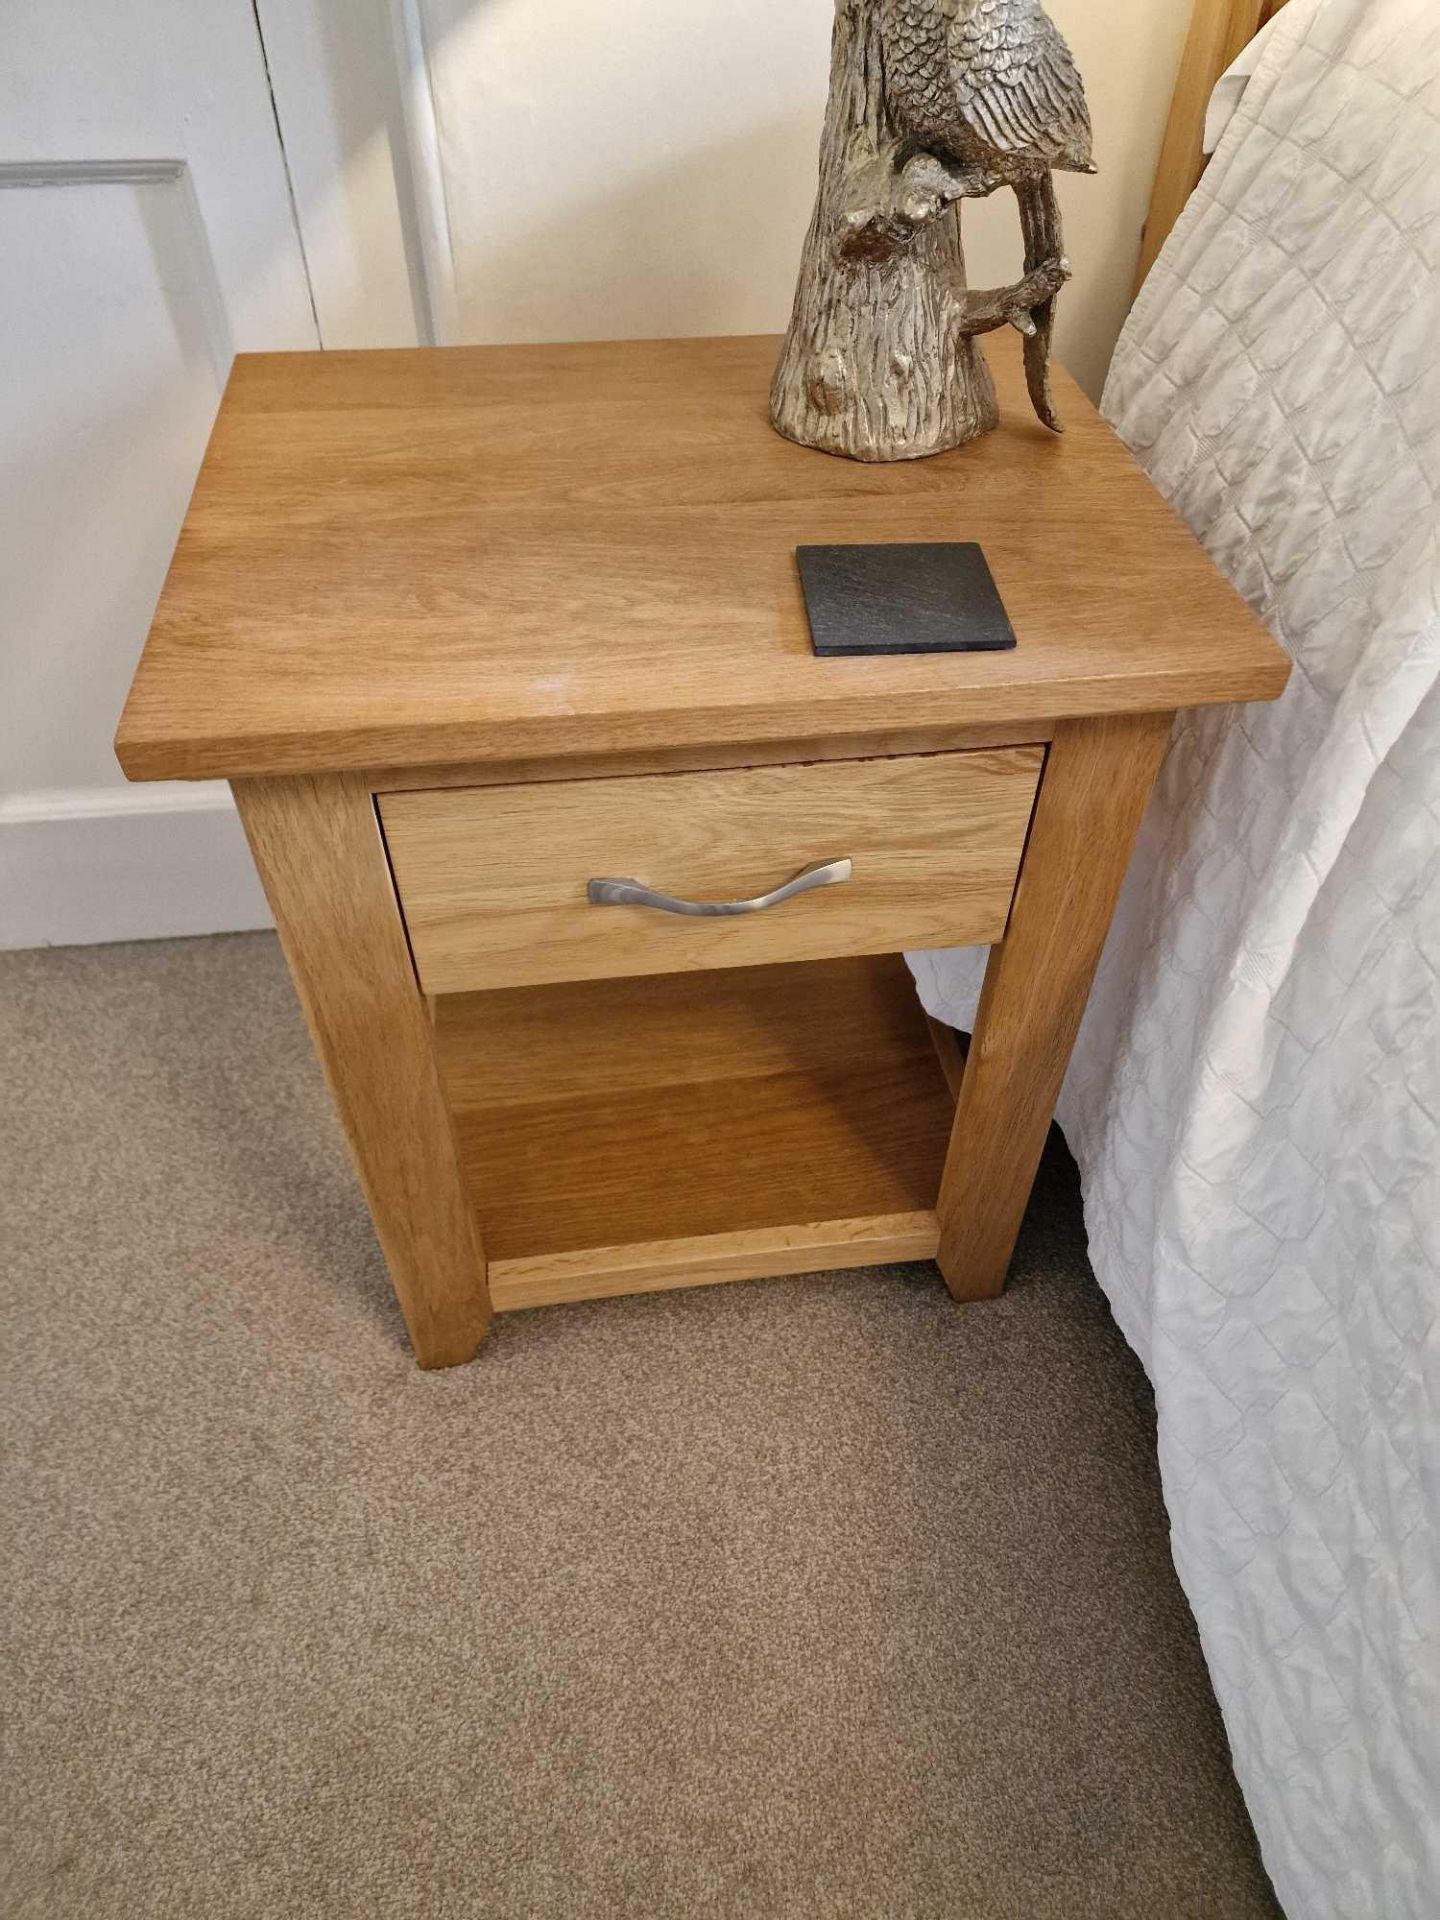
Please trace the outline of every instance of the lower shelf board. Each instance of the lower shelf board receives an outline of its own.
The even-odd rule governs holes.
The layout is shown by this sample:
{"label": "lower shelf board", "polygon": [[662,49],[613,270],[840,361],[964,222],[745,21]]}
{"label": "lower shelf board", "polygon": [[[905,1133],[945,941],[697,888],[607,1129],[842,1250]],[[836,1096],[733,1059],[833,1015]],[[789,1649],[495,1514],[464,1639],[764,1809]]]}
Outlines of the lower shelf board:
{"label": "lower shelf board", "polygon": [[490,1275],[491,1302],[498,1312],[698,1286],[933,1258],[938,1246],[939,1226],[933,1212],[915,1212],[867,1219],[832,1221],[797,1227],[765,1229],[491,1262]]}
{"label": "lower shelf board", "polygon": [[434,1005],[437,1052],[491,1266],[492,1297],[497,1308],[926,1257],[935,1252],[934,1212],[955,1102],[903,958],[891,955],[441,996]]}

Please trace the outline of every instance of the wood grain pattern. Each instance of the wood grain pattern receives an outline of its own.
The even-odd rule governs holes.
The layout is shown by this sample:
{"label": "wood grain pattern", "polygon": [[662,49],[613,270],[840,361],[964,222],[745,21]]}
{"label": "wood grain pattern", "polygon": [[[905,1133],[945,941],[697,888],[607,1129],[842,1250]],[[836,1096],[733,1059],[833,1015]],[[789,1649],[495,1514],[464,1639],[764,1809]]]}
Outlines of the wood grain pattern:
{"label": "wood grain pattern", "polygon": [[[987,752],[575,783],[415,792],[382,796],[380,811],[420,980],[430,993],[798,960],[994,940],[1003,933],[1044,752],[1028,747]],[[685,918],[642,907],[596,907],[586,897],[590,878],[629,879],[690,900],[733,901],[764,895],[813,864],[847,857],[855,863],[851,881],[741,918]]]}
{"label": "wood grain pattern", "polygon": [[1217,83],[1259,31],[1283,6],[1286,0],[1195,0],[1190,29],[1181,63],[1143,235],[1135,290],[1144,282],[1204,171],[1203,137],[1209,102]]}
{"label": "wood grain pattern", "polygon": [[1002,1290],[1059,1092],[1149,794],[1169,740],[1173,715],[1151,715],[1070,722],[1058,729],[1049,753],[1008,931],[991,956],[964,1071],[938,1208],[942,1228],[939,1263],[956,1299],[991,1298]]}
{"label": "wood grain pattern", "polygon": [[730,743],[709,747],[442,765],[368,769],[366,777],[376,794],[448,787],[543,784],[559,780],[580,781],[826,761],[890,758],[1047,744],[1055,731],[1052,722],[1037,718],[1026,723],[977,727],[914,727],[872,734],[808,737],[804,739]]}
{"label": "wood grain pattern", "polygon": [[[1018,339],[998,343],[992,358],[1006,421],[982,442],[932,461],[875,468],[830,459],[774,435],[764,408],[777,341],[764,339],[240,357],[235,368],[116,744],[132,778],[224,776],[699,749],[932,728],[1030,724],[1080,714],[1274,697],[1284,685],[1289,663],[1073,384],[1059,377],[1056,398],[1070,429],[1060,442],[1029,421]],[[1021,643],[1015,654],[815,661],[793,554],[797,544],[974,539],[983,544]]]}
{"label": "wood grain pattern", "polygon": [[504,1311],[771,1277],[802,1275],[865,1266],[933,1259],[938,1243],[938,1221],[931,1210],[855,1220],[840,1220],[676,1240],[495,1262],[490,1269],[495,1310]]}
{"label": "wood grain pattern", "polygon": [[235,795],[318,1055],[327,1075],[418,1360],[424,1368],[456,1365],[474,1357],[491,1315],[483,1250],[458,1162],[453,1128],[436,1070],[430,1021],[417,988],[371,795],[362,780],[337,776],[235,783]]}
{"label": "wood grain pattern", "polygon": [[927,1015],[927,1023],[935,1050],[952,1097],[958,1100],[965,1069],[966,1047],[961,1035],[946,1023]]}
{"label": "wood grain pattern", "polygon": [[578,1251],[933,1211],[954,1109],[908,971],[899,955],[446,996],[437,1003],[436,1046],[488,1250],[496,1263]]}

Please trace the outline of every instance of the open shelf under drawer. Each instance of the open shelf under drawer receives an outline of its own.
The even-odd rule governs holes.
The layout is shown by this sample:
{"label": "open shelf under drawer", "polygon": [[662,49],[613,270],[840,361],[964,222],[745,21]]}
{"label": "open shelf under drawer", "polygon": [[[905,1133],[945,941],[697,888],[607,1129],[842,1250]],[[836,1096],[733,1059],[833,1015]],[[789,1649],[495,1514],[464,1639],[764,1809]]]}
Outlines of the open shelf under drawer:
{"label": "open shelf under drawer", "polygon": [[938,1240],[933,1210],[954,1113],[953,1096],[903,959],[889,955],[442,996],[435,1004],[437,1050],[489,1256],[492,1299],[502,1309],[725,1280],[930,1257]]}

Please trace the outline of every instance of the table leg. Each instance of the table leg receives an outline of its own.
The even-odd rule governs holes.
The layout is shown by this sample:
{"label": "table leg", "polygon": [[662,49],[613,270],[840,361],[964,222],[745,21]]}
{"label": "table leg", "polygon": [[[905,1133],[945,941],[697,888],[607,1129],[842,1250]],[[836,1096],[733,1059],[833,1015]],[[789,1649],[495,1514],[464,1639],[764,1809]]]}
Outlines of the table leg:
{"label": "table leg", "polygon": [[1058,726],[1047,759],[1005,938],[992,949],[964,1073],[938,1207],[941,1230],[939,1264],[952,1294],[959,1300],[991,1299],[1002,1291],[1057,1099],[1146,804],[1168,742],[1174,715],[1167,714],[1080,719]]}
{"label": "table leg", "polygon": [[462,1364],[474,1356],[491,1319],[486,1268],[479,1232],[461,1172],[450,1113],[440,1085],[428,1012],[416,981],[369,783],[346,774],[242,780],[232,785],[315,1046],[330,1084],[418,1361],[427,1369]]}

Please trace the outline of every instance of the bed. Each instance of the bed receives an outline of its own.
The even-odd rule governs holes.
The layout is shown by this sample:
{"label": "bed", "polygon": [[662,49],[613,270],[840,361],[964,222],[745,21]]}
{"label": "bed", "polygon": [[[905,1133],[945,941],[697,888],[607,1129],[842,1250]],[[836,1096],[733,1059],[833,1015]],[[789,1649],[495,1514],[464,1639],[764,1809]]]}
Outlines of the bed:
{"label": "bed", "polygon": [[[1058,1110],[1081,1172],[1094,1269],[1156,1389],[1160,1453],[1176,1563],[1196,1617],[1265,1861],[1290,1920],[1429,1920],[1440,1911],[1440,868],[1440,123],[1440,11],[1431,0],[1287,0],[1204,176],[1199,127],[1240,18],[1259,29],[1276,8],[1200,0],[1150,223],[1154,262],[1115,355],[1104,409],[1165,494],[1293,654],[1298,672],[1278,707],[1181,720]],[[912,957],[929,1012],[968,1027],[979,969],[972,954]]]}

